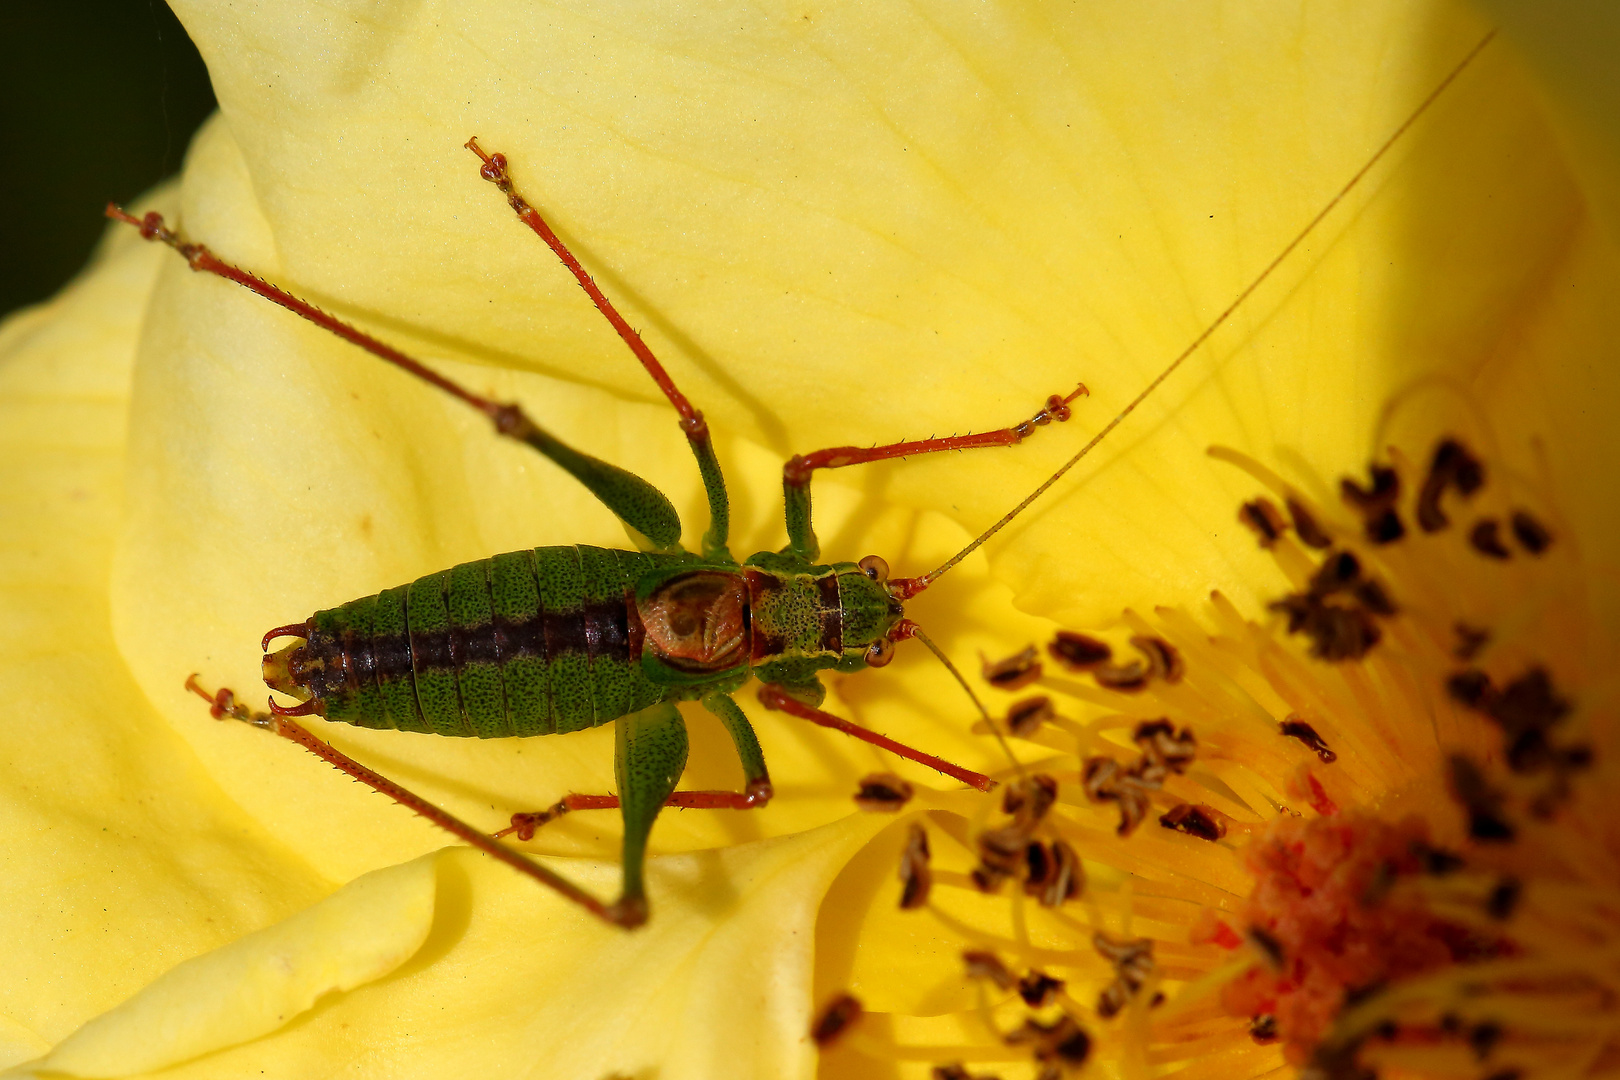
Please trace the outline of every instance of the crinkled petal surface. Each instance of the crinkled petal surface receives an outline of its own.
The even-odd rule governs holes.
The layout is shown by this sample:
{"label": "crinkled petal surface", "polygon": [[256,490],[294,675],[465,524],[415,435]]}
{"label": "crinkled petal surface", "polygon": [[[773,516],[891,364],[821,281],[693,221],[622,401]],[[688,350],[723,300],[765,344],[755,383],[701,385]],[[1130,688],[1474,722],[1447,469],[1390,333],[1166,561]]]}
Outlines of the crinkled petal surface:
{"label": "crinkled petal surface", "polygon": [[83,1026],[32,1067],[38,1072],[87,1077],[130,1075],[158,1070],[275,1031],[312,1006],[323,994],[350,989],[390,973],[419,950],[432,924],[435,886],[433,856],[362,875],[335,894],[288,919],[176,966],[128,1001]]}
{"label": "crinkled petal surface", "polygon": [[[179,190],[158,203],[192,238],[395,342],[480,390],[519,398],[549,429],[669,491],[696,540],[702,493],[670,410],[560,267],[478,176],[466,137],[508,154],[516,178],[709,416],[734,492],[738,552],[781,545],[778,469],[786,453],[1009,424],[1084,379],[1093,395],[1023,449],[897,463],[816,481],[820,535],[831,558],[879,552],[906,575],[934,567],[1098,429],[1254,277],[1486,29],[1472,13],[1443,4],[774,7],[267,3],[176,5],[210,65],[222,111],[195,142]],[[264,629],[458,562],[543,543],[624,544],[614,519],[547,463],[499,441],[468,411],[257,299],[122,235],[91,275],[51,305],[9,322],[0,338],[4,533],[7,907],[26,928],[4,960],[0,1035],[9,1063],[36,1057],[179,963],[291,918],[359,875],[424,856],[444,843],[430,827],[264,733],[216,721],[180,688],[189,672],[249,692]],[[1559,430],[1543,456],[1594,555],[1612,566],[1612,482],[1579,466],[1606,453],[1583,409],[1614,398],[1613,327],[1593,304],[1613,266],[1512,48],[1493,47],[1249,305],[1053,497],[911,609],[953,655],[1006,651],[1047,632],[1046,615],[1093,623],[1130,604],[1185,603],[1216,585],[1249,602],[1276,584],[1232,516],[1249,483],[1203,458],[1215,441],[1329,476],[1360,467],[1381,442],[1386,403],[1451,386],[1518,437]],[[808,1075],[812,940],[822,895],[884,822],[848,814],[853,779],[893,761],[759,710],[750,700],[779,796],[759,814],[666,813],[653,836],[653,924],[624,937],[466,851],[435,858],[433,920],[422,948],[395,970],[319,1001],[274,1033],[176,1066],[173,1075],[603,1075],[612,1070],[712,1076],[741,1056],[748,1075]],[[612,731],[490,743],[326,728],[320,734],[464,817],[495,827],[566,792],[611,790]],[[994,767],[959,693],[933,665],[907,653],[888,670],[834,683],[832,708],[975,768]],[[616,821],[577,813],[530,845],[600,892],[615,890]],[[839,883],[823,942],[853,941],[893,862],[890,832]],[[734,787],[739,772],[720,726],[694,711],[688,788]],[[940,949],[887,930],[859,938],[896,951],[892,966],[838,950],[821,978],[911,970],[899,948]],[[1494,366],[1502,355],[1552,356],[1590,346],[1591,367]]]}

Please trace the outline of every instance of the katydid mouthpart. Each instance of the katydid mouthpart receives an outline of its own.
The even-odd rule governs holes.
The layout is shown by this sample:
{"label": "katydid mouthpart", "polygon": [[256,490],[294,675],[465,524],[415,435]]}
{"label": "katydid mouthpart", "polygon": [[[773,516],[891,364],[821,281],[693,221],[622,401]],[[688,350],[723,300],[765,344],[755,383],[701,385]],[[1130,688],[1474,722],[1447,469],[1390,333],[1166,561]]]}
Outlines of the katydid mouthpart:
{"label": "katydid mouthpart", "polygon": [[[298,703],[259,712],[243,707],[230,690],[205,691],[193,675],[186,686],[208,701],[215,718],[232,717],[286,737],[479,849],[538,880],[608,922],[634,928],[649,917],[643,873],[649,833],[662,807],[753,809],[774,795],[760,743],[734,694],[756,678],[762,705],[862,739],[984,792],[993,780],[822,711],[821,671],[847,673],[888,664],[898,643],[916,637],[950,669],[998,740],[1002,731],[947,656],[905,614],[904,605],[1017,517],[1113,431],[1223,324],[1356,186],[1490,40],[1488,35],[1438,85],[1329,201],[1194,340],[1047,480],[948,561],[920,577],[891,577],[882,557],[823,564],[812,520],[810,486],[814,471],[931,453],[1016,445],[1046,425],[1071,419],[1070,405],[1086,388],[1052,396],[1026,421],[983,433],[861,447],[834,447],[792,457],[782,469],[788,545],[736,560],[729,549],[730,513],[726,486],[705,419],[538,212],[516,190],[505,157],[468,140],[483,179],[497,186],[517,216],[557,255],[669,401],[697,462],[710,522],[696,554],[680,548],[681,522],[670,500],[641,477],[573,448],[540,427],[517,405],[479,395],[392,347],[180,236],[155,212],[138,218],[110,205],[106,214],[179,251],[192,269],[227,278],[478,409],[502,436],[528,444],[579,481],[623,523],[637,551],[581,546],[531,548],[468,562],[271,630],[263,636],[265,683]],[[504,738],[566,733],[615,722],[617,795],[568,795],[545,811],[514,815],[509,827],[491,837],[328,745],[296,723],[306,714],[363,727],[465,737]],[[621,894],[609,903],[498,840],[514,832],[526,840],[538,826],[574,810],[619,808],[624,822]],[[686,764],[688,740],[678,701],[697,701],[719,719],[731,738],[745,775],[742,791],[675,791]]]}

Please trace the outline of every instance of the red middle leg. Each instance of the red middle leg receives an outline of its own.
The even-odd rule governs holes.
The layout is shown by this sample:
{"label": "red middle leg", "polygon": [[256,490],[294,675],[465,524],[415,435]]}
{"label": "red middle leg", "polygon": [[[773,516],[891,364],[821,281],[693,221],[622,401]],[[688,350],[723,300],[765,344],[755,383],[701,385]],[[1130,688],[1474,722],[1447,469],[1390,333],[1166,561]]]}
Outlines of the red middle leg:
{"label": "red middle leg", "polygon": [[[569,794],[544,811],[513,813],[509,826],[493,835],[496,839],[515,834],[519,841],[529,841],[539,827],[567,813],[578,810],[616,809],[621,805],[618,796]],[[771,792],[768,787],[758,791],[744,792],[709,790],[674,792],[665,803],[666,807],[704,809],[729,809],[744,810],[760,808],[769,803]]]}
{"label": "red middle leg", "polygon": [[838,731],[877,746],[940,772],[982,791],[988,792],[996,786],[996,781],[989,777],[923,752],[836,716],[805,704],[790,696],[779,687],[767,683],[759,690],[759,700],[769,709],[786,713]]}

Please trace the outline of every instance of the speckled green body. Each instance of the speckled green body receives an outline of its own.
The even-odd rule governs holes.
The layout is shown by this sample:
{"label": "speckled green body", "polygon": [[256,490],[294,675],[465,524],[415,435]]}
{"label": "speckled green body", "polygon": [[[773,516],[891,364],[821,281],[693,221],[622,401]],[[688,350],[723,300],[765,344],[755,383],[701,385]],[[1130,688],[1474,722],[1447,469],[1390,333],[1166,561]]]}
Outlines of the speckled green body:
{"label": "speckled green body", "polygon": [[[493,738],[563,733],[596,726],[665,702],[733,691],[753,675],[819,701],[818,671],[863,667],[867,648],[898,618],[898,605],[855,564],[813,565],[791,554],[759,553],[742,565],[690,555],[622,551],[580,545],[528,549],[468,563],[315,614],[310,621],[306,665],[319,674],[307,684],[326,719],[362,726],[468,737]],[[747,638],[734,664],[696,671],[674,665],[642,630],[641,616],[665,585],[696,573],[736,580]]]}

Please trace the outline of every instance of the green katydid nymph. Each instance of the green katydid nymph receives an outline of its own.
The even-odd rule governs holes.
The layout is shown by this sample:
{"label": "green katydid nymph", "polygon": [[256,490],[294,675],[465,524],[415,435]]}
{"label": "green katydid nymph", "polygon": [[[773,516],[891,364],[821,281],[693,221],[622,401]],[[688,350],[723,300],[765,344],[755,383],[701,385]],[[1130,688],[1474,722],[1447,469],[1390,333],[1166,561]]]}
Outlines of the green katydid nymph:
{"label": "green katydid nymph", "polygon": [[[947,657],[905,614],[904,606],[1048,490],[1170,376],[1320,223],[1472,58],[1472,52],[1236,299],[1109,422],[1032,493],[943,565],[918,578],[891,578],[883,558],[823,563],[812,523],[810,485],[814,471],[941,451],[1011,446],[1070,414],[1070,405],[1086,388],[1050,397],[1034,415],[1012,426],[975,434],[858,448],[837,447],[794,456],[783,467],[787,546],[736,559],[728,547],[730,502],[706,421],[537,211],[518,193],[503,155],[466,143],[519,218],[555,252],[674,407],[703,482],[710,519],[697,553],[680,548],[681,520],[667,497],[639,476],[576,450],[539,427],[518,405],[488,399],[170,230],[156,212],[137,218],[109,205],[108,215],[181,252],[192,268],[231,280],[467,403],[488,417],[499,435],[526,443],[577,479],[623,523],[637,550],[576,546],[531,548],[469,562],[323,611],[265,634],[263,672],[268,686],[297,702],[257,713],[239,704],[229,689],[211,693],[188,681],[218,717],[232,717],[280,734],[471,844],[547,885],[607,921],[628,928],[645,922],[649,911],[643,876],[648,836],[663,806],[749,810],[764,805],[774,794],[761,747],[735,693],[757,678],[762,705],[861,738],[985,792],[996,781],[824,712],[820,674],[884,666],[900,642],[916,637],[950,668],[993,733],[1001,731]],[[568,795],[546,811],[514,815],[510,827],[492,837],[329,746],[296,722],[303,714],[365,727],[450,736],[501,738],[559,734],[615,723],[617,795]],[[608,902],[498,840],[509,832],[524,837],[565,811],[616,808],[623,816],[622,889]],[[677,791],[689,748],[680,701],[697,701],[720,720],[735,747],[745,779],[740,791]]]}

